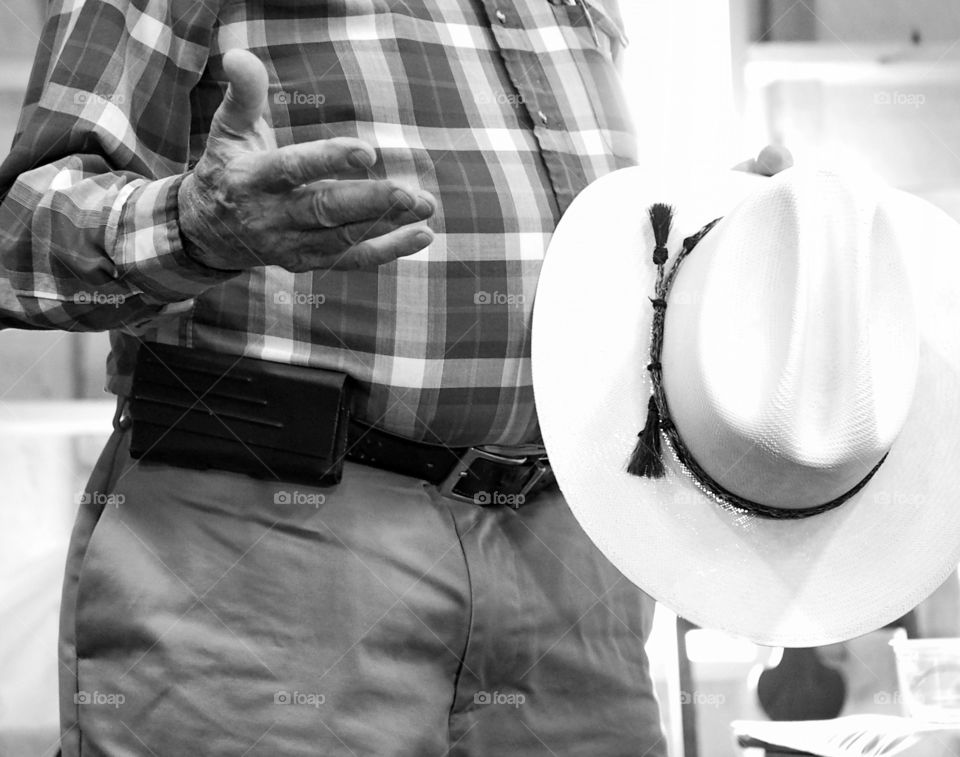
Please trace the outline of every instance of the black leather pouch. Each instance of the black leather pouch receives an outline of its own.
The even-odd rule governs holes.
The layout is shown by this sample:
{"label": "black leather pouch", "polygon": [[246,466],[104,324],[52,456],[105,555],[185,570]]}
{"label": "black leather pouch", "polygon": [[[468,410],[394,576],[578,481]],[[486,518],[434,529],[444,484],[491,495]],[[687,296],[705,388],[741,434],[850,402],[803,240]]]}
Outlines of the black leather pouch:
{"label": "black leather pouch", "polygon": [[154,343],[143,343],[138,351],[129,410],[132,421],[131,457],[189,468],[213,468],[246,474],[258,478],[323,486],[338,484],[342,474],[350,409],[348,376],[343,373]]}

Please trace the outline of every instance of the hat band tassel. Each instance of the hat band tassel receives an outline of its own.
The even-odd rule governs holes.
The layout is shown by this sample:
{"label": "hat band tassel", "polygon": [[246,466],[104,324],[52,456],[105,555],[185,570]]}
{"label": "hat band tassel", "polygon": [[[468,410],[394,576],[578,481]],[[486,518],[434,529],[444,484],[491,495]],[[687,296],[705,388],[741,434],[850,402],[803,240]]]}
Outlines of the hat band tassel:
{"label": "hat band tassel", "polygon": [[660,433],[660,414],[655,398],[651,396],[648,403],[647,419],[643,430],[637,435],[638,439],[628,463],[627,470],[631,475],[657,479],[665,476],[665,469],[662,459],[662,445]]}
{"label": "hat band tassel", "polygon": [[[666,302],[664,294],[664,267],[668,259],[668,251],[667,244],[673,221],[673,207],[663,203],[655,203],[649,207],[648,214],[654,236],[653,262],[657,268],[657,299],[650,299],[655,313],[654,319],[653,340],[650,352],[654,362],[647,366],[650,371],[659,370],[656,321],[660,321],[661,328]],[[639,436],[627,466],[627,472],[636,476],[658,479],[665,476],[665,467],[662,460],[662,444],[660,436],[661,415],[654,391],[649,400],[646,422]]]}

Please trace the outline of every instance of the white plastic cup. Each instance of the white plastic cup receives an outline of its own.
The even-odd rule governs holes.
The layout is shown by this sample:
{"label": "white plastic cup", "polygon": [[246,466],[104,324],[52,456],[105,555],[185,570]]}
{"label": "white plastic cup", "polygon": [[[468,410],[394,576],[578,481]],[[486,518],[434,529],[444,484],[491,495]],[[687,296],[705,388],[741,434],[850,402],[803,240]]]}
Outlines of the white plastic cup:
{"label": "white plastic cup", "polygon": [[902,634],[889,641],[895,654],[899,691],[905,715],[928,722],[939,723],[960,723],[960,638],[922,639],[909,639]]}

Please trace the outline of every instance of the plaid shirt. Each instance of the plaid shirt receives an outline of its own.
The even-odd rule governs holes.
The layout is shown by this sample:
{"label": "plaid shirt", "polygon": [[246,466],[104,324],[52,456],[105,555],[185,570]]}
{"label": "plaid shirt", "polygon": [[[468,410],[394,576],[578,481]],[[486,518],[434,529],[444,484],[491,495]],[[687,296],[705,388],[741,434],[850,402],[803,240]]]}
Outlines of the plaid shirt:
{"label": "plaid shirt", "polygon": [[[358,381],[361,419],[399,435],[454,445],[522,443],[538,438],[529,360],[531,311],[539,270],[552,230],[563,211],[586,184],[609,171],[635,163],[635,144],[613,61],[621,39],[615,0],[592,0],[588,17],[580,0],[343,0],[337,2],[210,0],[53,0],[11,154],[0,169],[0,327],[111,331],[110,390],[127,393],[138,339],[153,340],[347,372]],[[226,88],[221,55],[236,47],[249,49],[263,61],[270,76],[269,119],[280,145],[338,136],[360,137],[379,151],[373,174],[429,190],[440,202],[431,226],[438,234],[429,249],[371,271],[290,273],[271,265],[233,276],[206,268],[184,255],[177,221],[177,191],[183,175],[202,153],[209,124]]]}

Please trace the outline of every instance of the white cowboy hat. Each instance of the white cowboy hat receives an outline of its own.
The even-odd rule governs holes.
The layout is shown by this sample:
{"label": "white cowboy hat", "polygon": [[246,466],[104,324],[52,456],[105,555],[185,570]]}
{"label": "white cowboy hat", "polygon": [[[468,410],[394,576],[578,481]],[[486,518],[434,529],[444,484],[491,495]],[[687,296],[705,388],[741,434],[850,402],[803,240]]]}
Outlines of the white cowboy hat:
{"label": "white cowboy hat", "polygon": [[[534,306],[532,354],[534,390],[545,446],[560,485],[576,518],[596,545],[626,577],[686,619],[771,646],[812,646],[850,639],[906,614],[947,578],[960,556],[960,225],[926,202],[868,179],[794,168],[768,179],[732,171],[697,177],[657,176],[635,167],[608,175],[585,189],[563,216],[545,257]],[[667,230],[664,208],[651,215],[647,210],[660,202],[674,209],[659,293],[654,223]],[[662,312],[662,354],[651,357],[652,325],[655,312]],[[717,224],[694,239],[671,283],[669,276],[685,240],[722,216]],[[657,476],[659,444],[664,475]]]}

